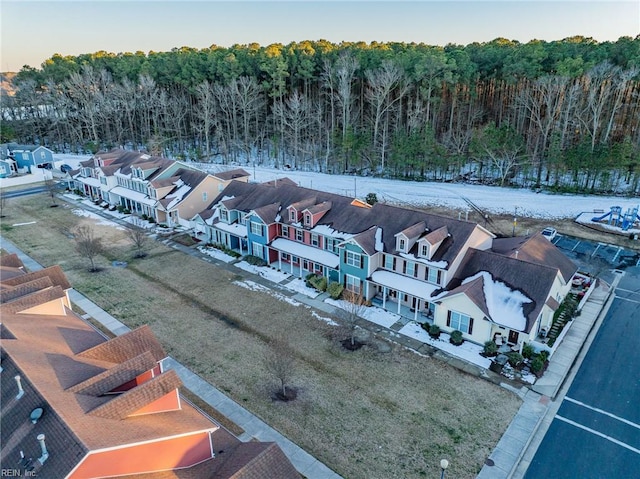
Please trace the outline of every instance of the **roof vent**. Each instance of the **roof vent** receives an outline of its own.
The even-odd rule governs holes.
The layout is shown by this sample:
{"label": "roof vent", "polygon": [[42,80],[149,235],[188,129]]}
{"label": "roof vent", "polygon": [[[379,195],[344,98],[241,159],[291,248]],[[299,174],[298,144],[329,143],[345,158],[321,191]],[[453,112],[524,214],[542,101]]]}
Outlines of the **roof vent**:
{"label": "roof vent", "polygon": [[16,397],[16,399],[20,399],[24,394],[24,390],[21,383],[21,379],[20,375],[16,375],[14,379],[16,380],[17,385],[18,389],[18,393]]}
{"label": "roof vent", "polygon": [[518,258],[519,251],[517,249],[515,252],[515,259],[519,259]]}
{"label": "roof vent", "polygon": [[45,435],[43,434],[39,434],[36,439],[37,439],[40,444],[42,455],[38,460],[42,466],[49,456],[49,454],[46,448],[45,439]]}

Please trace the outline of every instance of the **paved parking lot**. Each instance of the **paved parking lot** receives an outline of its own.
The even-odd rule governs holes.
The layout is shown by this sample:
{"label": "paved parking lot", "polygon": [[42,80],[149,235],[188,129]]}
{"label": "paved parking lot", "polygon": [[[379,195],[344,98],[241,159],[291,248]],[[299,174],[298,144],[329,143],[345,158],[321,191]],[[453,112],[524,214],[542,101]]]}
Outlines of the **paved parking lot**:
{"label": "paved parking lot", "polygon": [[640,335],[640,267],[630,267],[616,289],[615,298],[597,334],[530,465],[524,478],[530,479],[545,478],[611,478],[622,479],[639,477],[640,464],[640,371],[637,366]]}
{"label": "paved parking lot", "polygon": [[619,269],[625,269],[631,266],[637,266],[640,260],[640,254],[639,252],[608,244],[588,241],[573,237],[563,235],[559,235],[554,238],[553,243],[566,255],[580,266],[580,271],[598,274],[601,270],[614,268]]}

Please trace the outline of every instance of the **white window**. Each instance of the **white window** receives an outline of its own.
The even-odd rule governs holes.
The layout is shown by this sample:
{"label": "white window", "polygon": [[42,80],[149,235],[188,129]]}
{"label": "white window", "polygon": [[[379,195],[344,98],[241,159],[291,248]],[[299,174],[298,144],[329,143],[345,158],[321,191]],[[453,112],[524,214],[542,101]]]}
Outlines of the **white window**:
{"label": "white window", "polygon": [[449,311],[447,319],[447,326],[460,331],[467,334],[472,334],[473,326],[473,318],[458,312],[453,311]]}
{"label": "white window", "polygon": [[311,242],[312,246],[318,247],[319,245],[319,238],[317,234],[311,234]]}
{"label": "white window", "polygon": [[329,237],[325,237],[325,249],[331,251],[333,251],[334,247],[334,239]]}
{"label": "white window", "polygon": [[263,254],[263,245],[253,242],[252,245],[252,255],[255,256],[259,257],[264,259]]}
{"label": "white window", "polygon": [[346,256],[345,261],[347,265],[353,266],[357,268],[361,268],[361,255],[357,253],[349,251],[346,251]]}
{"label": "white window", "polygon": [[414,276],[415,272],[415,263],[408,261],[406,263],[406,274],[410,276]]}
{"label": "white window", "polygon": [[303,269],[306,270],[310,270],[309,263],[309,261],[305,259],[303,261]]}
{"label": "white window", "polygon": [[399,245],[398,248],[400,251],[405,252],[406,241],[404,239],[400,238],[398,244]]}
{"label": "white window", "polygon": [[202,195],[202,201],[204,202],[208,201],[207,200],[208,195],[207,192],[203,192]]}
{"label": "white window", "polygon": [[296,221],[297,219],[296,215],[296,211],[292,209],[290,212],[289,217],[290,221]]}
{"label": "white window", "polygon": [[250,229],[251,233],[258,236],[262,236],[263,234],[263,225],[259,223],[254,222],[250,222]]}
{"label": "white window", "polygon": [[384,258],[384,268],[393,271],[395,268],[395,258],[391,255],[385,255]]}
{"label": "white window", "polygon": [[420,256],[427,257],[428,257],[429,253],[429,245],[425,243],[423,243],[420,248]]}
{"label": "white window", "polygon": [[44,159],[46,158],[46,154],[45,151],[41,151],[40,153],[41,159],[45,160]]}
{"label": "white window", "polygon": [[106,177],[102,176],[101,178],[100,176],[100,180],[101,184],[106,185],[107,185],[107,181]]}
{"label": "white window", "polygon": [[346,274],[345,277],[345,288],[349,291],[351,291],[359,295],[361,287],[361,282],[359,278],[357,277]]}
{"label": "white window", "polygon": [[297,229],[296,232],[296,241],[301,242],[303,242],[304,234],[303,236],[303,231],[299,229]]}
{"label": "white window", "polygon": [[282,236],[286,238],[289,238],[289,227],[284,225],[282,227]]}
{"label": "white window", "polygon": [[229,216],[228,211],[224,208],[220,208],[219,213],[221,221],[228,222],[229,220]]}
{"label": "white window", "polygon": [[441,280],[441,270],[439,270],[435,268],[427,268],[427,281],[432,282],[430,283],[440,284]]}
{"label": "white window", "polygon": [[304,223],[306,226],[310,226],[311,224],[311,214],[307,213],[304,216]]}
{"label": "white window", "polygon": [[281,253],[281,259],[285,261],[289,261],[290,259],[290,255],[287,253]]}
{"label": "white window", "polygon": [[315,263],[314,266],[314,271],[319,274],[322,274],[323,270],[323,268],[321,264]]}

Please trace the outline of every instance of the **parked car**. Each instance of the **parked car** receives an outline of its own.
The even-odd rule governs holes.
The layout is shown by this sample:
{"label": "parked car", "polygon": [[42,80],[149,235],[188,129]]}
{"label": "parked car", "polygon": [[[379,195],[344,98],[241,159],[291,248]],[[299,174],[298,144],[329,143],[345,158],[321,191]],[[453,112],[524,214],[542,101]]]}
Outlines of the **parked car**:
{"label": "parked car", "polygon": [[38,164],[37,167],[39,168],[51,170],[53,169],[53,165],[51,163],[47,162],[47,163]]}
{"label": "parked car", "polygon": [[541,234],[550,241],[551,241],[555,238],[557,234],[557,230],[551,227],[547,227],[542,230]]}
{"label": "parked car", "polygon": [[72,168],[70,165],[66,164],[62,164],[60,167],[60,171],[63,173],[66,173],[72,170]]}

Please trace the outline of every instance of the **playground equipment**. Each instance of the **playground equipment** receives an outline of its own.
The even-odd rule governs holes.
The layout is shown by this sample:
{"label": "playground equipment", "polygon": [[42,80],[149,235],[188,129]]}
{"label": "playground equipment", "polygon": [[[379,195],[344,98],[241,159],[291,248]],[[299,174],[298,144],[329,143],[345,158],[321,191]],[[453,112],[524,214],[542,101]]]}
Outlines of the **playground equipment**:
{"label": "playground equipment", "polygon": [[628,208],[625,213],[622,213],[622,208],[619,206],[612,206],[609,212],[597,217],[593,217],[590,221],[597,222],[602,222],[606,219],[608,225],[620,228],[624,231],[626,231],[633,227],[636,222],[640,221],[640,215],[638,215],[639,207],[637,206],[633,208]]}

